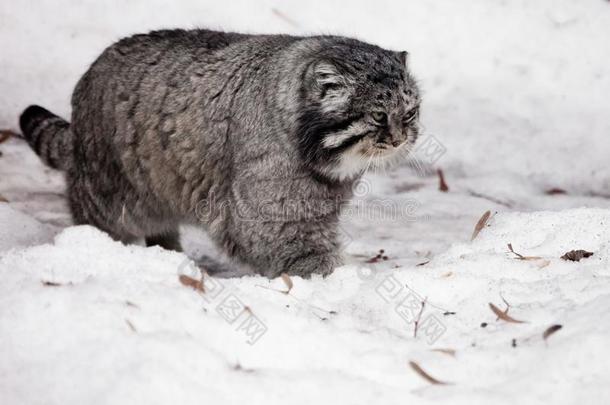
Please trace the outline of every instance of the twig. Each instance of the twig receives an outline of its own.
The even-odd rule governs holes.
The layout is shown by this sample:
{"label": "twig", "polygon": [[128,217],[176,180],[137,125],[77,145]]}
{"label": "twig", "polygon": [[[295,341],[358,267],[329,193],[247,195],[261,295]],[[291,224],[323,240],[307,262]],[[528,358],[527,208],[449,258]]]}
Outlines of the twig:
{"label": "twig", "polygon": [[508,315],[507,313],[502,311],[493,304],[489,303],[490,308],[498,318],[505,321],[505,322],[514,323],[526,323],[523,321],[517,320]]}
{"label": "twig", "polygon": [[511,253],[515,254],[517,256],[516,259],[529,261],[530,260],[538,260],[542,259],[542,257],[536,256],[525,256],[518,253],[514,251],[511,243],[508,243],[508,249],[509,249]]}
{"label": "twig", "polygon": [[512,205],[509,203],[480,193],[470,190],[468,190],[468,192],[471,196],[488,200],[489,201],[496,203],[496,204],[504,206],[508,208],[512,208]]}
{"label": "twig", "polygon": [[427,298],[426,298],[421,302],[421,306],[420,311],[415,321],[414,322],[414,338],[417,338],[417,334],[419,323],[421,319],[422,314],[423,314]]}
{"label": "twig", "polygon": [[[427,297],[426,299],[426,303],[427,305],[445,313],[454,314],[456,313],[448,310],[427,300]],[[405,287],[412,292],[419,298],[421,298],[421,295],[407,284],[404,284]]]}

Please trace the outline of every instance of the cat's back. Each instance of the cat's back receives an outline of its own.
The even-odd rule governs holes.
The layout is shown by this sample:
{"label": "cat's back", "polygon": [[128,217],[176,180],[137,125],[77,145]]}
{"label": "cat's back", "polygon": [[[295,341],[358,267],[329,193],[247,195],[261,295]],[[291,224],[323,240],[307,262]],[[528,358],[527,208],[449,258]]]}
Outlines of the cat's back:
{"label": "cat's back", "polygon": [[122,56],[130,56],[136,61],[142,57],[146,58],[147,54],[162,50],[170,51],[195,52],[203,54],[221,49],[236,42],[250,38],[251,35],[238,33],[217,31],[202,29],[189,30],[179,29],[172,29],[170,30],[158,30],[143,34],[138,34],[124,38],[107,48],[106,53],[117,53]]}
{"label": "cat's back", "polygon": [[165,67],[170,61],[174,64],[185,63],[196,59],[204,61],[213,53],[237,42],[247,39],[252,36],[245,34],[199,29],[193,30],[173,29],[171,30],[158,30],[143,34],[136,34],[119,40],[106,48],[93,63],[78,83],[75,92],[75,96],[84,91],[91,91],[84,88],[92,80],[101,79],[106,81],[110,79],[119,80],[124,79],[133,80],[134,76],[149,73],[161,72],[164,70],[154,67],[159,66]]}

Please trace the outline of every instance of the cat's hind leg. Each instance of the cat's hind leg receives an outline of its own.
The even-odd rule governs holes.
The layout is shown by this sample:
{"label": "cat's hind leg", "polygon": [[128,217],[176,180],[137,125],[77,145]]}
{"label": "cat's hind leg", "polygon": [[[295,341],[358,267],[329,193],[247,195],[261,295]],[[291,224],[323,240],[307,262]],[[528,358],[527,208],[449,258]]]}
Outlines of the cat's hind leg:
{"label": "cat's hind leg", "polygon": [[155,235],[145,237],[146,246],[159,246],[165,249],[169,250],[173,250],[178,252],[182,252],[182,247],[180,242],[180,238],[179,231],[176,229],[167,232]]}

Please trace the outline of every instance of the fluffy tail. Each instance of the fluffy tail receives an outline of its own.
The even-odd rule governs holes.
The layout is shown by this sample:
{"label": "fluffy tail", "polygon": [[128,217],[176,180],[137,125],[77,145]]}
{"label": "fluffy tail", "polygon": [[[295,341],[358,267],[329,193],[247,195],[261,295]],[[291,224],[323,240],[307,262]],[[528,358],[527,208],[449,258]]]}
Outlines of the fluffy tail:
{"label": "fluffy tail", "polygon": [[40,106],[32,105],[27,108],[20,116],[20,126],[23,135],[31,147],[47,165],[56,169],[66,170],[71,163],[72,157],[72,149],[73,141],[69,123]]}

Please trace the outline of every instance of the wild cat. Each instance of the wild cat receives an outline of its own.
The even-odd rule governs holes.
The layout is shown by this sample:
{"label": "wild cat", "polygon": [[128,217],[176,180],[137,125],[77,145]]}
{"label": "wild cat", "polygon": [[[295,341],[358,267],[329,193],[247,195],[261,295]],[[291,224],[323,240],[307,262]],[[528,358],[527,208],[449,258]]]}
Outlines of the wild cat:
{"label": "wild cat", "polygon": [[352,197],[352,186],[370,166],[382,164],[407,154],[417,139],[420,98],[417,84],[407,68],[407,53],[391,51],[353,39],[336,36],[247,35],[199,29],[195,30],[163,30],[125,38],[107,48],[78,82],[72,97],[72,118],[70,123],[38,106],[29,106],[20,117],[21,130],[31,146],[49,166],[65,171],[72,217],[76,224],[91,224],[126,243],[145,237],[146,244],[180,251],[179,224],[202,225],[214,242],[235,260],[270,278],[285,273],[307,277],[314,273],[328,275],[340,262],[337,225],[342,206]]}

